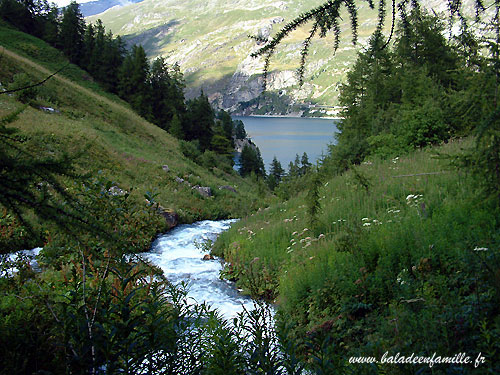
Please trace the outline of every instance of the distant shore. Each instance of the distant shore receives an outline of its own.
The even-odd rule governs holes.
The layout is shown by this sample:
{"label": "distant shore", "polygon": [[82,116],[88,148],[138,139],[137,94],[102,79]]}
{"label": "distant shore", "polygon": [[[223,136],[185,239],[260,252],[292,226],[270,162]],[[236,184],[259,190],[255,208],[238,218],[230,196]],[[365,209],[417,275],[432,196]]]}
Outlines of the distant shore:
{"label": "distant shore", "polygon": [[304,117],[293,115],[248,115],[244,116],[240,115],[234,115],[237,117],[258,117],[277,118],[288,118],[307,119],[316,119],[335,120],[342,120],[342,118],[338,117]]}

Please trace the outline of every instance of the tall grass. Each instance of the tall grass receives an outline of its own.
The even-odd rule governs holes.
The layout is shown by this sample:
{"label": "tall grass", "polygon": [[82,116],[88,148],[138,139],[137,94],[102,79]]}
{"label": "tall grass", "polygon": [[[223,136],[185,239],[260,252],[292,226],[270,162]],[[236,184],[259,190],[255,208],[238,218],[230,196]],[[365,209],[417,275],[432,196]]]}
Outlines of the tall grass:
{"label": "tall grass", "polygon": [[[423,150],[391,160],[372,160],[341,176],[324,177],[320,193],[321,211],[314,227],[309,226],[305,193],[242,220],[220,236],[216,244],[216,251],[227,256],[226,260],[232,263],[226,273],[239,278],[237,282],[250,293],[263,298],[271,297],[278,303],[281,319],[295,324],[294,332],[297,341],[319,332],[336,346],[336,354],[382,355],[386,351],[417,352],[428,355],[436,351],[443,355],[459,351],[478,351],[485,336],[498,338],[498,309],[495,304],[499,301],[500,285],[495,274],[500,267],[498,208],[484,204],[475,192],[475,181],[465,173],[450,168],[445,160],[434,157],[439,154],[458,154],[473,144],[470,139]],[[497,368],[493,357],[489,358],[488,369]],[[389,367],[389,373],[405,373]],[[479,334],[481,323],[487,327]],[[497,346],[489,352],[499,351]]]}

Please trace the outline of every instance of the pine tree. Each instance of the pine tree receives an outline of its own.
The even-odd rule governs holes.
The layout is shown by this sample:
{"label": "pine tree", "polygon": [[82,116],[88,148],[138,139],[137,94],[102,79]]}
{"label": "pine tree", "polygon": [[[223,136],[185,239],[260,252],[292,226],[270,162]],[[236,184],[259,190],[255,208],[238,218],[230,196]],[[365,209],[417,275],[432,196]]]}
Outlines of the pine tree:
{"label": "pine tree", "polygon": [[199,97],[188,101],[187,106],[186,126],[185,131],[187,141],[188,140],[198,140],[200,145],[200,149],[203,153],[206,150],[210,149],[213,132],[213,129],[215,117],[214,112],[208,100],[208,97],[202,92]]}
{"label": "pine tree", "polygon": [[179,139],[184,139],[184,132],[182,127],[182,123],[177,114],[178,113],[174,113],[172,120],[170,124],[169,131],[172,135]]}
{"label": "pine tree", "polygon": [[244,124],[241,120],[237,120],[233,123],[235,123],[235,135],[236,139],[242,139],[246,138],[247,135],[245,129]]}
{"label": "pine tree", "polygon": [[129,53],[125,58],[119,73],[119,95],[124,99],[129,102],[134,109],[142,116],[148,118],[151,116],[151,109],[149,97],[150,93],[147,82],[149,74],[149,66],[144,48],[141,46],[134,45]]}
{"label": "pine tree", "polygon": [[284,169],[282,168],[281,164],[277,159],[275,155],[274,157],[270,167],[268,178],[268,185],[271,190],[273,190],[278,186],[282,179],[285,173]]}
{"label": "pine tree", "polygon": [[60,35],[59,42],[63,51],[70,60],[70,61],[79,65],[82,55],[83,37],[85,30],[85,22],[78,3],[76,1],[72,1],[68,6],[63,9],[62,14],[62,19],[60,25]]}
{"label": "pine tree", "polygon": [[260,153],[260,149],[252,147],[246,144],[243,148],[240,158],[240,167],[239,171],[240,175],[244,177],[249,175],[253,172],[256,176],[261,177],[265,177],[265,171],[263,162]]}
{"label": "pine tree", "polygon": [[301,162],[300,173],[301,175],[305,175],[310,169],[311,168],[311,164],[308,159],[308,156],[306,152],[304,152],[301,158]]}
{"label": "pine tree", "polygon": [[170,67],[162,57],[159,57],[152,62],[149,82],[151,89],[151,95],[152,117],[154,123],[165,129],[171,121],[175,113],[185,113],[185,107],[184,100],[182,74],[178,70],[178,66]]}
{"label": "pine tree", "polygon": [[233,136],[235,132],[234,125],[233,121],[230,115],[225,111],[223,110],[219,112],[218,116],[221,122],[225,137],[231,142],[231,147],[235,148],[234,147],[234,141]]}

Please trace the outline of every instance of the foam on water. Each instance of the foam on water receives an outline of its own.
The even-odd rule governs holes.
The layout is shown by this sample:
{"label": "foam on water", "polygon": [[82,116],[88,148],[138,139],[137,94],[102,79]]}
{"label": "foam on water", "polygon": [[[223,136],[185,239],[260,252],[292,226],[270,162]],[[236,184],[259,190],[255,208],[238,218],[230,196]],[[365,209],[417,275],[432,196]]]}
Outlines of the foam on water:
{"label": "foam on water", "polygon": [[198,303],[205,302],[218,310],[227,318],[231,318],[243,310],[243,305],[247,309],[253,309],[252,299],[239,295],[233,284],[218,278],[224,263],[219,259],[204,261],[203,256],[207,253],[196,247],[196,243],[201,243],[208,240],[214,240],[218,234],[228,229],[235,220],[224,220],[222,221],[203,221],[192,224],[181,225],[170,232],[159,237],[152,245],[151,251],[142,255],[162,269],[168,280],[175,284],[184,281],[188,283],[188,295],[193,301]]}

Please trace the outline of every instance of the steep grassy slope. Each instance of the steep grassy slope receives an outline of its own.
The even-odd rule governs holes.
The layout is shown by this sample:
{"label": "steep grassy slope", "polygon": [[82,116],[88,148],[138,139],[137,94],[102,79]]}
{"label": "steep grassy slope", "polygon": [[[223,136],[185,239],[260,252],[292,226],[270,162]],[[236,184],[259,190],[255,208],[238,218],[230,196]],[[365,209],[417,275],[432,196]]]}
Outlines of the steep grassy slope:
{"label": "steep grassy slope", "polygon": [[[498,349],[488,337],[499,337],[498,302],[500,296],[499,209],[480,198],[474,178],[447,166],[449,162],[433,157],[439,153],[456,155],[472,145],[469,139],[419,151],[391,160],[372,160],[341,176],[333,177],[324,174],[318,193],[320,211],[314,224],[310,222],[311,197],[307,180],[298,183],[308,188],[293,195],[291,199],[258,212],[238,222],[217,240],[215,251],[232,264],[226,269],[228,278],[237,278],[240,286],[255,295],[275,299],[281,310],[279,317],[289,324],[297,339],[316,337],[334,345],[334,351],[340,360],[346,360],[351,355],[380,356],[386,351],[408,355],[413,352],[425,355],[453,353],[463,351],[475,356],[480,351],[487,353],[487,364],[477,372],[498,371],[498,364],[494,359]],[[419,372],[419,367],[380,366],[383,373],[399,374]],[[444,373],[447,367],[439,367],[436,373]]]}
{"label": "steep grassy slope", "polygon": [[[82,152],[77,164],[83,170],[95,175],[99,171],[113,181],[122,189],[131,190],[134,198],[144,202],[143,195],[148,191],[158,194],[157,200],[164,207],[178,212],[182,221],[189,221],[207,218],[237,217],[257,207],[260,199],[254,193],[254,185],[242,179],[234,172],[226,172],[215,168],[209,171],[185,158],[179,151],[177,140],[161,129],[139,117],[121,100],[100,90],[89,75],[73,65],[69,65],[60,73],[39,87],[35,103],[25,109],[13,125],[29,136],[29,141],[42,154],[63,149],[72,154]],[[21,73],[27,74],[32,82],[37,82],[67,62],[59,52],[37,39],[0,25],[1,57],[0,82],[5,86],[9,85],[15,75]],[[23,105],[12,96],[0,95],[0,117],[9,113]],[[212,187],[213,197],[205,198],[186,184],[179,184],[176,180],[177,176],[185,179],[193,185]],[[218,190],[223,184],[236,187],[237,193],[227,190]],[[43,111],[40,106],[54,108],[53,112]],[[168,173],[161,168],[168,164]]]}

